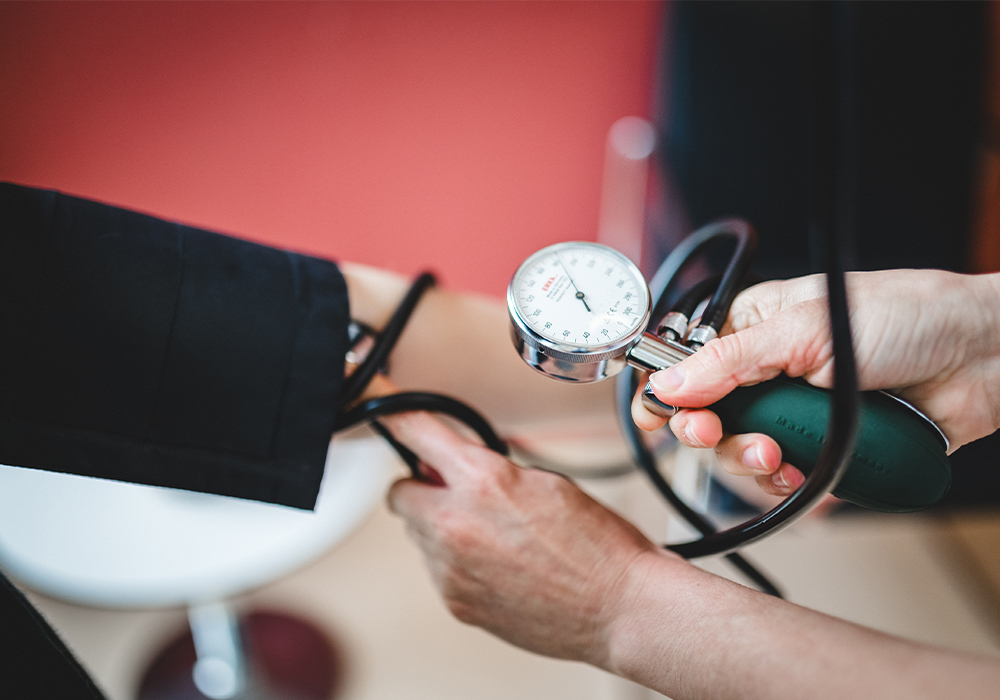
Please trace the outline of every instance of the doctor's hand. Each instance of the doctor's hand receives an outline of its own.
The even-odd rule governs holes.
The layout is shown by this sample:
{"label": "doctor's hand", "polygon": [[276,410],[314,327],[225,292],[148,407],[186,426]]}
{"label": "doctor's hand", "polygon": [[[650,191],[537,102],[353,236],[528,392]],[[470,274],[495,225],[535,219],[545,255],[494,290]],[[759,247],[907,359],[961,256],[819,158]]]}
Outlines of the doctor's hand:
{"label": "doctor's hand", "polygon": [[434,580],[451,612],[461,621],[478,626],[518,646],[545,655],[588,662],[607,668],[613,627],[622,607],[630,604],[632,591],[651,570],[673,565],[682,570],[694,568],[679,558],[656,547],[629,523],[591,499],[568,480],[552,473],[522,469],[477,443],[460,436],[436,418],[421,412],[381,418],[397,439],[414,451],[424,465],[431,465],[444,482],[444,487],[411,479],[400,480],[390,489],[389,507],[406,520],[409,533],[422,549]]}
{"label": "doctor's hand", "polygon": [[[888,389],[924,412],[949,438],[953,450],[1000,428],[1000,275],[969,276],[927,269],[847,273],[847,287],[860,390]],[[755,476],[761,489],[774,495],[788,495],[805,480],[799,469],[782,461],[780,449],[772,438],[760,434],[724,435],[718,416],[705,408],[739,386],[756,384],[784,373],[823,388],[832,388],[833,361],[825,277],[816,275],[785,281],[766,282],[747,289],[736,297],[722,334],[675,367],[650,375],[654,395],[667,404],[688,407],[669,419],[670,428],[685,446],[715,449],[723,466],[732,474]],[[661,427],[666,421],[647,411],[636,396],[631,409],[636,424],[647,431]]]}

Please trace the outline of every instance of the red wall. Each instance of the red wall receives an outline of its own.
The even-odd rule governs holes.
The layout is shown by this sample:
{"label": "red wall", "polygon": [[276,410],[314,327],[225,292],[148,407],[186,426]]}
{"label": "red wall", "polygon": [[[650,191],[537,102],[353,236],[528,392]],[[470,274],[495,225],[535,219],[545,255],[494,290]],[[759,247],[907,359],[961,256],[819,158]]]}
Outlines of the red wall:
{"label": "red wall", "polygon": [[661,7],[654,3],[409,3],[4,3],[0,3],[0,179],[87,196],[267,243],[411,273],[428,266],[439,271],[448,286],[500,295],[519,261],[534,249],[558,240],[595,238],[605,134],[616,118],[649,111]]}

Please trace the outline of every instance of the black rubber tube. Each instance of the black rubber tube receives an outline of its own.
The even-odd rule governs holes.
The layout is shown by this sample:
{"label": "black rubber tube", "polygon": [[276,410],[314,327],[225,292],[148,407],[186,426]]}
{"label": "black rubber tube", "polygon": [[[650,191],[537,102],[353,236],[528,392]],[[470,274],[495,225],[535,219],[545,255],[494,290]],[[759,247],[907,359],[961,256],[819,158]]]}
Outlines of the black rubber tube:
{"label": "black rubber tube", "polygon": [[668,546],[686,559],[732,551],[788,526],[821,500],[840,479],[848,467],[856,433],[859,401],[840,239],[842,234],[853,230],[853,194],[856,186],[852,160],[853,146],[844,143],[851,132],[843,123],[851,118],[853,94],[853,15],[849,2],[817,3],[810,5],[813,50],[812,83],[813,167],[812,225],[827,243],[826,257],[828,297],[834,358],[834,382],[831,414],[826,441],[815,468],[800,488],[772,510],[737,527],[692,542]]}
{"label": "black rubber tube", "polygon": [[426,479],[419,469],[419,458],[407,447],[397,440],[393,434],[379,420],[371,420],[370,425],[396,452],[397,454],[410,470],[411,474],[414,479],[422,480]]}
{"label": "black rubber tube", "polygon": [[344,382],[341,393],[341,405],[348,405],[359,397],[377,372],[384,366],[396,343],[424,292],[436,283],[434,275],[426,271],[418,276],[384,328],[379,334],[372,349],[362,364]]}
{"label": "black rubber tube", "polygon": [[714,293],[718,287],[722,278],[722,275],[714,275],[700,281],[682,294],[675,302],[671,308],[671,312],[681,313],[690,321],[699,304],[708,296]]}
{"label": "black rubber tube", "polygon": [[684,238],[671,252],[664,261],[648,285],[654,302],[650,318],[659,319],[668,312],[673,300],[673,291],[680,281],[682,273],[696,260],[698,255],[727,236],[710,224],[694,231]]}
{"label": "black rubber tube", "polygon": [[503,455],[508,455],[508,446],[495,432],[483,416],[469,406],[453,398],[437,394],[422,392],[403,392],[368,400],[346,412],[338,419],[335,430],[340,431],[381,416],[416,411],[427,411],[448,415],[465,424],[477,434],[487,447]]}
{"label": "black rubber tube", "polygon": [[[623,373],[628,377],[628,381],[620,381],[616,388],[620,425],[636,464],[660,494],[682,518],[704,536],[714,535],[718,530],[709,520],[689,506],[676,493],[658,470],[654,456],[642,440],[640,431],[631,418],[629,407],[637,386],[638,373],[630,368]],[[739,553],[732,552],[725,555],[725,559],[763,592],[779,598],[784,598],[781,590],[753,564]]]}
{"label": "black rubber tube", "polygon": [[735,248],[717,289],[702,315],[700,326],[710,326],[716,333],[720,332],[726,320],[732,303],[740,289],[744,278],[748,272],[757,248],[757,236],[752,226],[746,221],[739,219],[726,219],[706,226],[720,235],[735,238]]}

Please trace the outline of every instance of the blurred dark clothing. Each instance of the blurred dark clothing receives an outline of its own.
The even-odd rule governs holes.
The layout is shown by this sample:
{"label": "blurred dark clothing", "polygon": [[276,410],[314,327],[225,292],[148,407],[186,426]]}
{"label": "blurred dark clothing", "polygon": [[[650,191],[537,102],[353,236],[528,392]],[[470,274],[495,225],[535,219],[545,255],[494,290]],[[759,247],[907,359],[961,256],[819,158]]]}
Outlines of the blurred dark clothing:
{"label": "blurred dark clothing", "polygon": [[7,699],[104,700],[104,696],[66,646],[40,614],[12,583],[0,572],[0,697]]}
{"label": "blurred dark clothing", "polygon": [[[649,245],[657,262],[686,232],[722,216],[741,216],[756,226],[761,241],[754,271],[765,279],[794,277],[821,270],[822,241],[811,241],[808,229],[811,173],[809,3],[775,2],[674,2],[668,14],[656,122],[662,138],[659,154],[660,180],[671,189],[667,200],[683,209],[683,216],[671,215],[672,224],[661,225]],[[978,159],[984,125],[984,86],[989,24],[987,3],[854,3],[858,81],[857,236],[848,242],[849,269],[937,268],[961,272],[969,269]],[[959,450],[953,457],[954,482],[946,504],[1000,504],[1000,436],[995,435]]]}
{"label": "blurred dark clothing", "polygon": [[310,509],[315,504],[340,401],[349,316],[346,284],[335,263],[242,240],[56,192],[0,183],[0,328],[6,336],[0,347],[0,463],[251,499]]}
{"label": "blurred dark clothing", "polygon": [[[33,468],[260,500],[300,508],[314,507],[340,402],[349,317],[346,283],[335,263],[264,246],[51,191],[0,183],[0,422],[0,464]],[[102,695],[53,630],[19,591],[0,573],[0,698],[101,699]]]}

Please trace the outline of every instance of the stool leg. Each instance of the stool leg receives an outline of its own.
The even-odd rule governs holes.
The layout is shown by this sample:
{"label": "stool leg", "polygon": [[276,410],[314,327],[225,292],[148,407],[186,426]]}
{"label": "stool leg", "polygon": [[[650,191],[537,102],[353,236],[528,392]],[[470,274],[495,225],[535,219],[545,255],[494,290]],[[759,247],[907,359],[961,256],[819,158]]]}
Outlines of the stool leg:
{"label": "stool leg", "polygon": [[293,698],[297,700],[335,700],[343,689],[346,670],[346,660],[343,648],[329,633],[309,621],[283,612],[254,610],[246,611],[238,617],[225,602],[189,607],[190,625],[174,638],[152,659],[142,676],[136,694],[137,700],[198,700],[226,698],[230,700],[273,700]]}
{"label": "stool leg", "polygon": [[204,695],[213,700],[228,700],[239,694],[246,684],[245,661],[236,616],[230,607],[224,602],[210,602],[193,605],[188,609],[188,617],[197,658],[192,673],[195,685]]}

